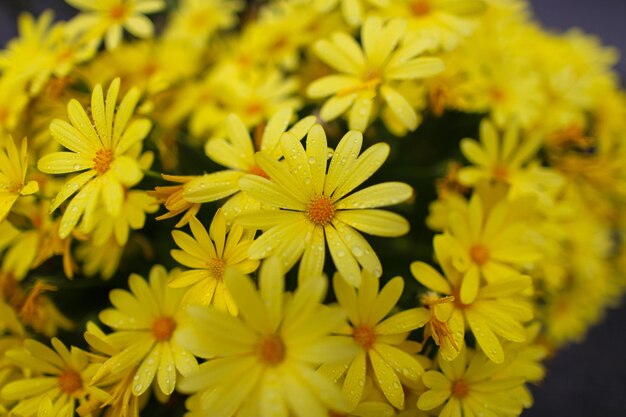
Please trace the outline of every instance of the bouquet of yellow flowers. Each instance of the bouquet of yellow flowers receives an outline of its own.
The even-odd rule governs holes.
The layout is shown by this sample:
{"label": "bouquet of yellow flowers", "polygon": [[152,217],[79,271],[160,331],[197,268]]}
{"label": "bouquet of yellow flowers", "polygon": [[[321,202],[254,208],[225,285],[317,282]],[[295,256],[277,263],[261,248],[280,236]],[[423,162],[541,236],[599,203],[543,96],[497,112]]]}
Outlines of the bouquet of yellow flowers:
{"label": "bouquet of yellow flowers", "polygon": [[544,379],[544,360],[568,343],[580,340],[626,290],[626,216],[626,97],[612,68],[618,54],[579,30],[553,35],[536,24],[525,0],[281,0],[246,2],[238,0],[65,0],[80,12],[69,21],[54,21],[52,13],[19,16],[19,33],[0,54],[0,414],[18,417],[136,417],[140,416],[235,417],[513,417],[533,404],[528,385]]}

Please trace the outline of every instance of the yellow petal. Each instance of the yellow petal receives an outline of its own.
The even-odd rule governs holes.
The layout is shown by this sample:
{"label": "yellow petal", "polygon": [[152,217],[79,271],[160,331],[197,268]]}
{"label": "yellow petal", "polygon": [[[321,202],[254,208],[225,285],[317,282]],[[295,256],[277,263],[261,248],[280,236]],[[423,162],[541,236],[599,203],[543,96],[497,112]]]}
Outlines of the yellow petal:
{"label": "yellow petal", "polygon": [[430,312],[424,308],[414,308],[412,309],[405,310],[386,319],[375,327],[376,333],[384,335],[408,332],[424,326],[430,319]]}
{"label": "yellow petal", "polygon": [[388,211],[373,209],[365,210],[345,210],[339,211],[336,215],[337,219],[361,231],[372,235],[388,237],[397,237],[408,233],[410,227],[408,221],[399,215]]}
{"label": "yellow petal", "polygon": [[452,290],[448,281],[437,271],[431,266],[423,262],[413,262],[410,266],[411,272],[416,280],[426,287],[437,292],[448,295],[452,293]]}
{"label": "yellow petal", "polygon": [[161,343],[162,347],[162,350],[158,366],[157,381],[159,387],[164,394],[169,395],[173,392],[176,385],[176,370],[174,358],[170,347],[170,343]]}
{"label": "yellow petal", "polygon": [[143,360],[139,368],[135,374],[134,380],[131,388],[133,395],[137,396],[141,395],[150,388],[160,362],[160,357],[163,344],[157,343],[153,348],[149,354]]}
{"label": "yellow petal", "polygon": [[377,143],[366,150],[356,161],[352,168],[350,173],[344,177],[342,182],[338,183],[337,188],[333,194],[333,199],[339,199],[360,185],[368,179],[377,171],[387,158],[389,154],[390,148],[386,143]]}
{"label": "yellow petal", "polygon": [[393,406],[399,409],[404,408],[404,393],[398,377],[394,371],[380,356],[375,350],[369,350],[369,356],[374,372],[375,376],[382,391],[385,396]]}
{"label": "yellow petal", "polygon": [[361,351],[354,359],[351,363],[345,378],[343,386],[343,391],[344,395],[348,401],[350,409],[354,409],[358,405],[362,398],[365,384],[366,372],[366,355],[365,351]]}
{"label": "yellow petal", "polygon": [[337,269],[345,279],[353,285],[357,287],[360,285],[361,279],[360,269],[357,262],[349,248],[345,244],[338,234],[336,229],[331,225],[325,225],[324,229],[331,256]]}
{"label": "yellow petal", "polygon": [[93,160],[87,158],[72,152],[54,152],[45,155],[39,160],[37,166],[40,171],[51,174],[60,174],[80,171],[92,168],[94,164]]}

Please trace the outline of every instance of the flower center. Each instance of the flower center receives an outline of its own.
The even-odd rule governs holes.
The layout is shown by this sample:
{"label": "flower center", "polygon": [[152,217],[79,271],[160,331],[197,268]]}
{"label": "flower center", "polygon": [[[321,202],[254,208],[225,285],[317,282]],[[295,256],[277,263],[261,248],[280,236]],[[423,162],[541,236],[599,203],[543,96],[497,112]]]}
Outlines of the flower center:
{"label": "flower center", "polygon": [[310,221],[319,226],[323,226],[331,222],[334,217],[335,213],[335,209],[333,204],[331,200],[325,196],[318,196],[320,197],[315,197],[309,202],[307,206],[306,215]]}
{"label": "flower center", "polygon": [[94,164],[94,169],[97,173],[101,175],[107,172],[110,166],[114,159],[114,155],[112,150],[103,148],[97,151],[95,156],[93,160]]}
{"label": "flower center", "polygon": [[249,169],[249,172],[250,174],[260,176],[264,178],[269,179],[269,175],[261,168],[257,165],[255,165]]}
{"label": "flower center", "polygon": [[411,3],[411,10],[415,16],[424,16],[428,14],[431,10],[430,0],[416,0]]}
{"label": "flower center", "polygon": [[469,388],[465,381],[461,380],[458,380],[454,382],[454,383],[452,391],[453,395],[457,397],[458,398],[463,398],[468,395],[469,389]]}
{"label": "flower center", "polygon": [[152,332],[153,336],[158,342],[169,341],[171,338],[173,333],[176,328],[176,322],[172,318],[168,317],[160,317],[153,322],[152,328]]}
{"label": "flower center", "polygon": [[353,337],[357,344],[361,345],[364,349],[368,350],[372,347],[376,340],[376,335],[372,328],[366,325],[362,325],[357,327],[353,329]]}
{"label": "flower center", "polygon": [[270,366],[275,366],[281,363],[285,357],[285,347],[284,343],[280,337],[274,334],[264,337],[259,343],[257,352],[260,358],[264,363]]}
{"label": "flower center", "polygon": [[0,188],[4,188],[10,193],[19,193],[23,187],[23,184],[19,182],[11,182],[6,186],[0,187]]}
{"label": "flower center", "polygon": [[123,4],[119,4],[114,6],[110,9],[110,17],[115,21],[122,21],[125,16],[127,12],[126,8]]}
{"label": "flower center", "polygon": [[476,244],[470,248],[470,256],[473,261],[478,265],[482,265],[488,261],[490,256],[489,249],[485,246],[481,244]]}
{"label": "flower center", "polygon": [[59,375],[58,380],[59,387],[61,391],[67,394],[71,394],[73,393],[82,387],[82,381],[81,377],[79,373],[73,370],[67,370]]}
{"label": "flower center", "polygon": [[225,267],[225,262],[220,258],[214,258],[207,262],[207,269],[211,275],[214,279],[221,280],[223,276]]}
{"label": "flower center", "polygon": [[493,174],[496,179],[500,181],[506,181],[508,177],[508,171],[506,166],[498,164],[493,169]]}

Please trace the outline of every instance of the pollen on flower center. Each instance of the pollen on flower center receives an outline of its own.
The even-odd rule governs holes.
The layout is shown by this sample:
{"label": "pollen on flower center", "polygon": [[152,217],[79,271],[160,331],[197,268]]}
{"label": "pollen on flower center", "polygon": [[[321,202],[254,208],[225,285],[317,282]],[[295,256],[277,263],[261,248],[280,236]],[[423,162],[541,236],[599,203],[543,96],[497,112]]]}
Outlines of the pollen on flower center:
{"label": "pollen on flower center", "polygon": [[414,15],[418,16],[422,16],[427,15],[431,10],[430,0],[416,0],[411,3],[411,9]]}
{"label": "pollen on flower center", "polygon": [[488,261],[490,256],[489,249],[485,246],[481,244],[476,244],[471,247],[469,252],[471,258],[477,265],[482,265]]}
{"label": "pollen on flower center", "polygon": [[96,155],[93,160],[94,164],[94,169],[97,173],[101,175],[107,172],[110,166],[114,159],[114,152],[110,149],[102,148],[96,152]]}
{"label": "pollen on flower center", "polygon": [[160,317],[153,322],[152,328],[152,332],[153,336],[158,342],[167,341],[171,339],[173,333],[176,328],[176,322],[172,318],[168,317]]}
{"label": "pollen on flower center", "polygon": [[263,338],[259,343],[257,352],[261,360],[266,364],[270,366],[275,366],[281,363],[285,357],[286,351],[284,343],[278,335],[273,334]]}
{"label": "pollen on flower center", "polygon": [[469,388],[465,381],[461,380],[458,380],[454,382],[454,384],[452,390],[453,395],[457,397],[458,398],[463,398],[468,395],[469,389]]}
{"label": "pollen on flower center", "polygon": [[118,21],[123,20],[126,14],[126,8],[123,4],[120,4],[113,6],[110,11],[110,16],[113,20]]}
{"label": "pollen on flower center", "polygon": [[356,327],[353,331],[353,337],[357,344],[358,344],[367,350],[372,347],[376,340],[376,336],[374,330],[370,326],[364,325]]}
{"label": "pollen on flower center", "polygon": [[19,182],[12,182],[8,184],[7,191],[10,193],[19,193],[23,187],[23,184]]}
{"label": "pollen on flower center", "polygon": [[213,258],[207,262],[207,268],[212,277],[215,279],[221,280],[223,276],[225,268],[225,263],[223,259],[219,258]]}
{"label": "pollen on flower center", "polygon": [[58,380],[59,387],[61,391],[67,394],[71,394],[83,387],[82,386],[82,379],[79,373],[71,369],[67,370],[59,375]]}
{"label": "pollen on flower center", "polygon": [[314,198],[308,203],[306,211],[306,215],[309,220],[315,224],[321,226],[325,225],[331,222],[334,217],[335,213],[335,209],[333,203],[328,197],[324,196],[319,196]]}
{"label": "pollen on flower center", "polygon": [[493,174],[495,178],[502,181],[506,181],[508,177],[508,171],[506,166],[502,165],[496,165],[493,170]]}
{"label": "pollen on flower center", "polygon": [[269,175],[261,168],[257,165],[254,165],[253,167],[249,169],[249,172],[250,174],[260,176],[264,178],[269,179]]}

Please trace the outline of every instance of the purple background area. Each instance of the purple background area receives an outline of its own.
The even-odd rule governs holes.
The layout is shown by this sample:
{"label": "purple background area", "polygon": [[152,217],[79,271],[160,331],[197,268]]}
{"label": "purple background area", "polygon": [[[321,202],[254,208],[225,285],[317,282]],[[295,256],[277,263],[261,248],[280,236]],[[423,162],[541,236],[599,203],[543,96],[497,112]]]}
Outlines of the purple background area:
{"label": "purple background area", "polygon": [[[523,417],[626,417],[626,307],[609,312],[604,323],[592,329],[583,344],[571,346],[561,351],[548,365],[548,376],[538,389],[534,389],[536,402],[535,407],[523,413]],[[626,0],[532,0],[537,18],[548,28],[562,30],[575,26],[600,36],[606,44],[617,47],[622,53],[626,53]],[[66,19],[75,12],[61,0],[0,0],[0,46],[16,34],[16,18],[20,11],[26,10],[37,13],[46,8],[54,8],[57,18]],[[622,79],[626,79],[626,62],[622,59],[617,67]]]}

